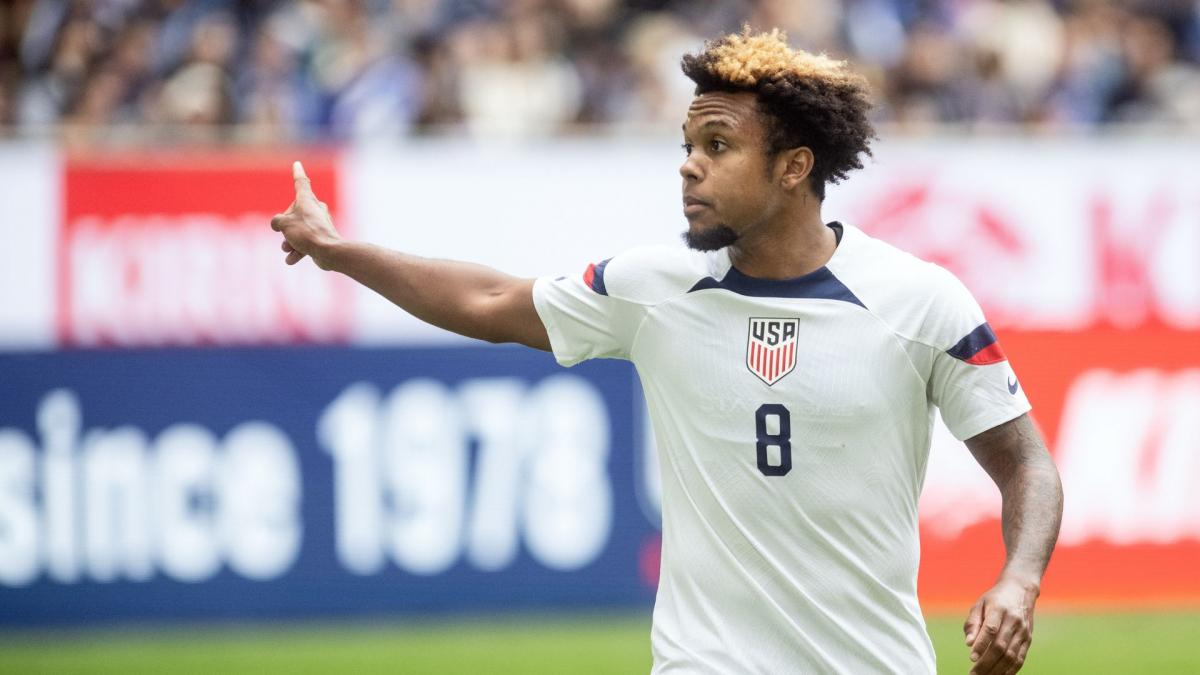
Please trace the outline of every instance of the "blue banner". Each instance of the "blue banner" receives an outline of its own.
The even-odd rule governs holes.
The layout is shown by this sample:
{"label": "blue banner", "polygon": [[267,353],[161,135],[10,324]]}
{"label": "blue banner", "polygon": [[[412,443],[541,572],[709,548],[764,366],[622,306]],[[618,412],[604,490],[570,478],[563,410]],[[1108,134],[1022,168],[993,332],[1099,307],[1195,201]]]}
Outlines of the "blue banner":
{"label": "blue banner", "polygon": [[521,608],[649,606],[658,570],[657,490],[636,374],[626,362],[590,362],[565,370],[539,351],[502,347],[411,349],[293,348],[270,349],[87,351],[0,355],[0,624],[79,623],[129,619],[310,617]]}

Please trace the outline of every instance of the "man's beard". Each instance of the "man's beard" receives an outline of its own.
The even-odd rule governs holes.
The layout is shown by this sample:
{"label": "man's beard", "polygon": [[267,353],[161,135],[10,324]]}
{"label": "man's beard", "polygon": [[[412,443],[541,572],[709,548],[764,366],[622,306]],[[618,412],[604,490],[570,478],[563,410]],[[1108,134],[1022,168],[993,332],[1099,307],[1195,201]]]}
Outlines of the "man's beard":
{"label": "man's beard", "polygon": [[681,235],[684,241],[689,248],[699,251],[714,251],[719,250],[735,243],[739,237],[737,233],[726,225],[720,224],[708,229],[697,232],[693,232],[690,228]]}

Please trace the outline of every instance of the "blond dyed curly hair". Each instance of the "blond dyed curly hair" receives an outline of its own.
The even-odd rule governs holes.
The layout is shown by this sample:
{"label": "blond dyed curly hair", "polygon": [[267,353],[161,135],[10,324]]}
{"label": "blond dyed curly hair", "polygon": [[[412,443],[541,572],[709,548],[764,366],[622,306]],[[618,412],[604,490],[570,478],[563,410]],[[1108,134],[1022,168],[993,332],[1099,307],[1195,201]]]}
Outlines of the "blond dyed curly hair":
{"label": "blond dyed curly hair", "polygon": [[767,124],[767,153],[773,155],[790,148],[809,147],[815,156],[810,185],[819,199],[823,199],[826,183],[839,183],[850,171],[863,168],[861,155],[871,155],[870,142],[876,135],[868,117],[870,105],[866,80],[849,69],[847,63],[789,47],[785,33],[778,29],[755,35],[745,26],[742,31],[707,42],[701,53],[685,55],[682,60],[682,70],[696,85],[695,95],[716,91],[755,93]]}

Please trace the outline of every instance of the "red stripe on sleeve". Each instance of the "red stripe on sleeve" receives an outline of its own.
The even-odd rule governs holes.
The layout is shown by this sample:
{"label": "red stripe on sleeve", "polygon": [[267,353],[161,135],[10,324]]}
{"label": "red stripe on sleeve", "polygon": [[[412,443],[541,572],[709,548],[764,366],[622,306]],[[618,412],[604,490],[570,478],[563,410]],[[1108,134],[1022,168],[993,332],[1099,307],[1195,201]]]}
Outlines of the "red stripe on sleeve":
{"label": "red stripe on sleeve", "polygon": [[1005,361],[1008,359],[997,341],[982,349],[972,356],[964,361],[973,365],[987,365]]}

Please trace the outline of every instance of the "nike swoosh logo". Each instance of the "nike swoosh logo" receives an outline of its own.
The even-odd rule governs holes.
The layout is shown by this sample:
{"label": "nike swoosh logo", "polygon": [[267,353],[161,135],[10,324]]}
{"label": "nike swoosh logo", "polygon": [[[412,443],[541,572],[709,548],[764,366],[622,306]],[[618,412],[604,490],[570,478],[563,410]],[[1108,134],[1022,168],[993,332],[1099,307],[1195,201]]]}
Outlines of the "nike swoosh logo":
{"label": "nike swoosh logo", "polygon": [[1019,388],[1019,382],[1015,379],[1010,377],[1008,380],[1008,389],[1011,395],[1015,395]]}

